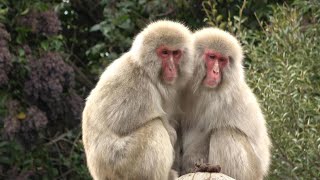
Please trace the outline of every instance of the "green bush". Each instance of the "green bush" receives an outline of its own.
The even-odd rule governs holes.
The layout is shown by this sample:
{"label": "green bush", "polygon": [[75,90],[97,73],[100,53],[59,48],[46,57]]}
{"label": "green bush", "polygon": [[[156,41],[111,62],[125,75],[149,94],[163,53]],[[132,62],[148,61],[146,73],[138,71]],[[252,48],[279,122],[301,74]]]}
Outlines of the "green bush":
{"label": "green bush", "polygon": [[[273,152],[272,165],[270,173],[270,179],[315,179],[320,177],[320,173],[319,169],[320,165],[320,114],[320,76],[319,72],[320,68],[319,60],[320,48],[320,32],[319,25],[315,22],[305,23],[309,15],[304,16],[298,7],[277,6],[273,8],[273,17],[270,18],[270,22],[261,33],[251,35],[260,41],[259,42],[246,44],[247,57],[253,62],[248,66],[247,73],[249,82],[255,93],[260,97],[262,106],[266,116],[273,143]],[[320,3],[318,3],[316,8],[320,9]]]}
{"label": "green bush", "polygon": [[202,5],[203,10],[207,16],[203,19],[208,25],[218,27],[222,29],[228,30],[229,32],[236,33],[242,33],[241,28],[252,29],[258,29],[260,25],[258,21],[256,21],[257,17],[260,21],[265,20],[272,15],[270,8],[273,4],[278,3],[282,3],[284,0],[265,0],[261,1],[261,0],[256,1],[250,0],[203,0]]}

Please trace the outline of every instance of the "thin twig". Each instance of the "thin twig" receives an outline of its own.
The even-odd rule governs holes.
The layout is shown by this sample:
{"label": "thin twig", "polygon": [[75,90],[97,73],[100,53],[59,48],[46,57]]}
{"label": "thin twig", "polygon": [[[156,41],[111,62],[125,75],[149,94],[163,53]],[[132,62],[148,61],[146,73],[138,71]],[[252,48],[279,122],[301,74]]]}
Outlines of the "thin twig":
{"label": "thin twig", "polygon": [[[82,80],[83,83],[90,89],[92,89],[94,87],[94,83],[90,81],[84,73],[71,61],[68,62],[76,72],[78,75],[78,79],[79,77],[81,81]],[[77,56],[73,54],[73,55],[76,59],[80,60],[81,59]]]}
{"label": "thin twig", "polygon": [[260,27],[265,34],[266,34],[266,32],[264,28],[263,29],[263,24],[262,23],[259,19],[255,11],[254,14]]}
{"label": "thin twig", "polygon": [[[289,168],[293,169],[295,166],[293,162],[289,159],[285,152],[284,152],[276,141],[271,141],[273,142],[273,146],[275,147],[279,147],[276,149],[278,149],[281,155],[282,159],[282,160],[286,161],[289,165],[290,166],[292,166]],[[297,176],[295,172],[293,172],[293,176],[296,177],[297,177]]]}
{"label": "thin twig", "polygon": [[73,142],[72,147],[70,151],[69,159],[71,159],[72,156],[71,156],[75,148],[76,144],[76,143],[80,138],[82,133],[80,131],[77,136]]}
{"label": "thin twig", "polygon": [[238,29],[241,37],[241,23],[243,11],[245,8],[247,2],[248,1],[244,0],[241,9],[240,7],[239,16]]}
{"label": "thin twig", "polygon": [[63,179],[61,178],[66,179],[68,179],[65,177],[73,171],[73,168],[72,168],[70,169],[62,174],[61,173],[61,177],[60,175],[57,179]]}
{"label": "thin twig", "polygon": [[169,8],[169,10],[163,13],[156,15],[154,16],[156,17],[160,17],[167,16],[174,12],[174,9],[173,8]]}
{"label": "thin twig", "polygon": [[57,142],[61,140],[68,135],[69,131],[60,135],[56,138],[45,144],[45,146],[49,146],[56,143]]}

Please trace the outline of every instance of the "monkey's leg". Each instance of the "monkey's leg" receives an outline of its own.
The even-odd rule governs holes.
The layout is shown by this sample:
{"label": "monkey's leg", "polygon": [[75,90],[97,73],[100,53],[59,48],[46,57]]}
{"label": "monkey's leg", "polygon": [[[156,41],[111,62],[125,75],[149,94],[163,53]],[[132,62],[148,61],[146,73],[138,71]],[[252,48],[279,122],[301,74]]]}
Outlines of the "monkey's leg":
{"label": "monkey's leg", "polygon": [[91,161],[96,161],[96,168],[90,168],[93,172],[95,179],[110,179],[115,180],[120,179],[127,180],[125,179],[140,180],[159,180],[168,179],[173,161],[173,149],[169,135],[160,119],[157,119],[149,122],[132,133],[124,137],[116,137],[109,132],[99,138],[101,143],[98,143],[92,153],[86,153],[91,157],[88,157],[88,166]]}
{"label": "monkey's leg", "polygon": [[214,130],[212,134],[210,139],[209,158],[209,164],[217,164],[221,166],[221,172],[234,178],[238,180],[257,180],[262,179],[261,167],[261,163],[254,151],[246,135],[241,132],[237,130],[229,129],[224,129],[220,130]]}
{"label": "monkey's leg", "polygon": [[164,125],[162,120],[159,119],[151,121],[144,126],[136,131],[131,137],[138,140],[135,140],[140,143],[130,143],[131,148],[136,150],[136,158],[132,156],[132,161],[136,161],[133,170],[132,174],[136,174],[136,176],[132,176],[131,174],[128,174],[128,179],[134,179],[131,177],[136,177],[135,179],[157,180],[161,180],[175,177],[175,172],[170,170],[172,166],[174,159],[174,151],[170,137],[169,133]]}

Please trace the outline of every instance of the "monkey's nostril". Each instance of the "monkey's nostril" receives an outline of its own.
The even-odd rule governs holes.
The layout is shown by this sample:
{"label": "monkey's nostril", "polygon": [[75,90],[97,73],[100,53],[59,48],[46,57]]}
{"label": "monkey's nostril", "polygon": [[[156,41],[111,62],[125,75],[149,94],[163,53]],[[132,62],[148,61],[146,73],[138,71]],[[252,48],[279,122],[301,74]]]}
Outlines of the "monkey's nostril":
{"label": "monkey's nostril", "polygon": [[215,74],[219,74],[219,70],[213,70],[212,72]]}

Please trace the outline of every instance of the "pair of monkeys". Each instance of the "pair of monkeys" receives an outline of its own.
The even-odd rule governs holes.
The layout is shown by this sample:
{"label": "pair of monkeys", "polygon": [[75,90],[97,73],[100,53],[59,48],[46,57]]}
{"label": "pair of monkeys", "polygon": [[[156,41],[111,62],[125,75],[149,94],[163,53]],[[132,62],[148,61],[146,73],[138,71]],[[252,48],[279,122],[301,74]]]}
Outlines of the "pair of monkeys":
{"label": "pair of monkeys", "polygon": [[208,163],[221,166],[223,173],[240,180],[255,180],[262,179],[267,173],[270,161],[270,149],[271,143],[268,135],[264,118],[257,101],[250,88],[246,84],[242,65],[243,53],[240,44],[235,37],[224,31],[214,28],[205,28],[194,33],[180,23],[166,20],[160,20],[149,25],[137,35],[130,50],[112,63],[101,76],[99,81],[88,97],[83,113],[83,141],[89,170],[94,179],[101,180],[135,179],[140,180],[158,180],[173,179],[177,177],[177,171],[181,174],[186,174],[193,170],[195,163]]}

